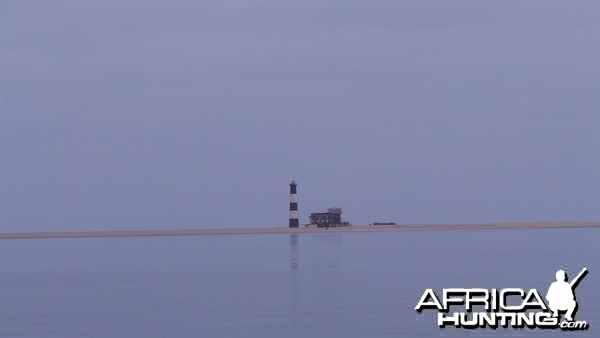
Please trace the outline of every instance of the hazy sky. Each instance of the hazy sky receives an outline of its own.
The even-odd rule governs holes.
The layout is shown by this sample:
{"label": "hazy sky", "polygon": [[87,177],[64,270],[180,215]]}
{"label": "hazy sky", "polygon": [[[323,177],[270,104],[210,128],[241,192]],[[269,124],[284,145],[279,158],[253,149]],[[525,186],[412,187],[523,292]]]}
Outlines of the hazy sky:
{"label": "hazy sky", "polygon": [[600,1],[592,1],[150,1],[1,1],[0,9],[0,231],[30,231],[163,228],[287,226],[289,179],[297,179],[301,223],[308,222],[308,214],[335,205],[343,208],[345,217],[355,225],[387,220],[402,223],[431,223],[586,220],[600,220]]}

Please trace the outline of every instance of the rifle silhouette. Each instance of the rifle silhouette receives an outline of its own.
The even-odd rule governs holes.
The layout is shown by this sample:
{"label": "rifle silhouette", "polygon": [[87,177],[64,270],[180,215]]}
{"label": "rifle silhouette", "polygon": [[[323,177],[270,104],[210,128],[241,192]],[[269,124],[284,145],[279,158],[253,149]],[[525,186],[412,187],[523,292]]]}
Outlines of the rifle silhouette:
{"label": "rifle silhouette", "polygon": [[588,273],[588,271],[587,267],[584,267],[581,271],[569,284],[572,289],[574,289],[582,278]]}

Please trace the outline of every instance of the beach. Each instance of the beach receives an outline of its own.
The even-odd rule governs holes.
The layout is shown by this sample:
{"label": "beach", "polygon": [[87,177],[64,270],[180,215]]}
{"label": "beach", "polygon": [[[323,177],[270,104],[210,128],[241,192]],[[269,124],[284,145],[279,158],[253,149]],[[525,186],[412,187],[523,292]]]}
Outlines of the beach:
{"label": "beach", "polygon": [[530,222],[528,223],[494,223],[472,224],[435,224],[413,225],[357,225],[344,227],[328,228],[303,227],[295,228],[282,227],[260,228],[214,229],[183,229],[161,230],[135,230],[113,231],[82,231],[60,232],[33,232],[11,233],[0,233],[0,239],[24,239],[47,238],[78,238],[101,237],[133,237],[156,236],[185,236],[218,235],[238,235],[316,233],[347,232],[382,232],[423,231],[479,230],[496,229],[527,229],[550,228],[591,228],[600,227],[600,222]]}

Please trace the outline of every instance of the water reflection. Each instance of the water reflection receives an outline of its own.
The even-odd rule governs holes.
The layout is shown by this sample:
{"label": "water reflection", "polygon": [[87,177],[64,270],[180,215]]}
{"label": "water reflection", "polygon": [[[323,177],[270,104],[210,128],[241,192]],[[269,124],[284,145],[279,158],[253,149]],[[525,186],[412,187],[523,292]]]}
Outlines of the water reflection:
{"label": "water reflection", "polygon": [[299,266],[298,253],[298,235],[296,234],[291,234],[290,237],[290,268],[293,270],[297,270]]}
{"label": "water reflection", "polygon": [[299,239],[297,234],[290,234],[290,293],[291,291],[289,310],[292,330],[291,331],[292,337],[300,337],[301,321],[300,287],[299,274],[300,273],[299,268],[298,247]]}
{"label": "water reflection", "polygon": [[342,245],[342,233],[320,233],[311,235],[311,243],[313,244],[311,248],[311,265],[317,268],[336,269],[340,267],[342,263],[342,257],[341,253]]}

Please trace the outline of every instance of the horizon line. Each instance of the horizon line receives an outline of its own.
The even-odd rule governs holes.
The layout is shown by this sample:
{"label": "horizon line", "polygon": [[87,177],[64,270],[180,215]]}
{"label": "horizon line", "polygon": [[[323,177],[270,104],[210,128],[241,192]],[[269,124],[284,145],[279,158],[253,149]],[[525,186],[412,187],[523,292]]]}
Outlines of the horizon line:
{"label": "horizon line", "polygon": [[231,228],[193,229],[147,230],[118,230],[96,231],[77,231],[43,232],[0,233],[0,239],[28,239],[51,238],[78,238],[111,237],[187,236],[210,235],[231,235],[286,234],[317,233],[346,232],[359,232],[424,231],[471,230],[510,229],[589,228],[600,227],[600,222],[518,222],[513,223],[483,223],[461,224],[420,224],[404,225],[400,224],[390,225],[355,225],[340,227],[325,228],[305,227],[294,228],[284,227],[252,228]]}

